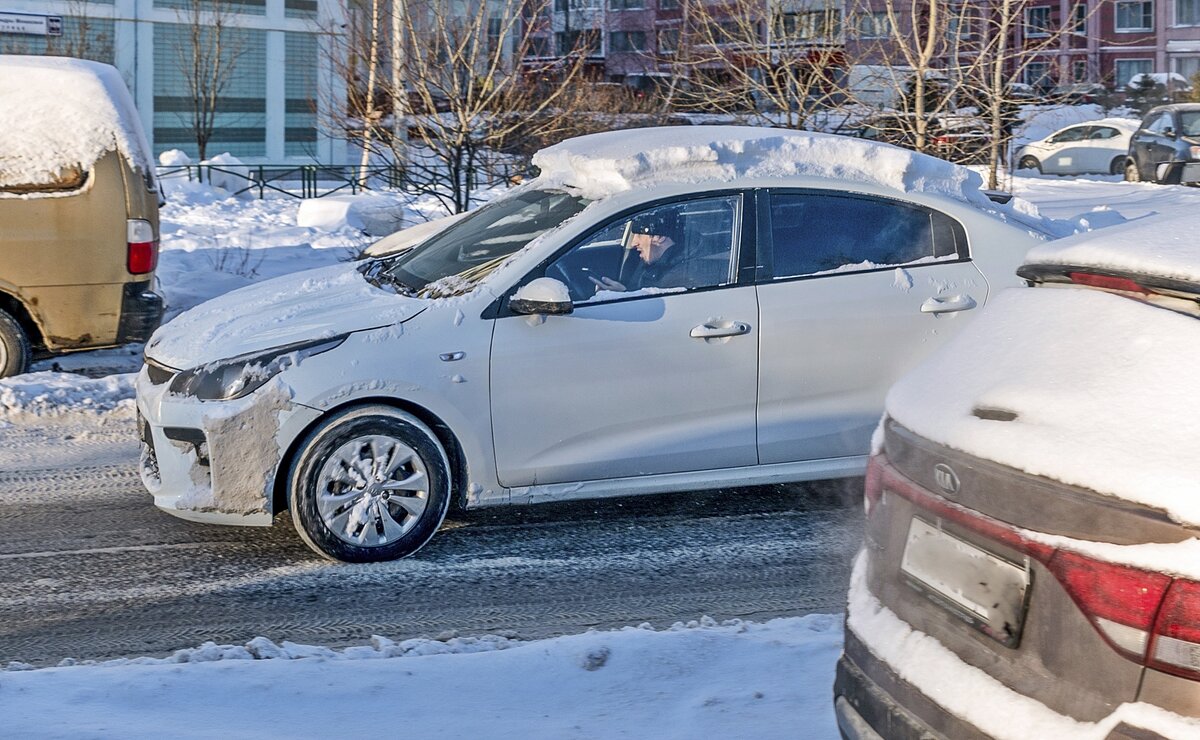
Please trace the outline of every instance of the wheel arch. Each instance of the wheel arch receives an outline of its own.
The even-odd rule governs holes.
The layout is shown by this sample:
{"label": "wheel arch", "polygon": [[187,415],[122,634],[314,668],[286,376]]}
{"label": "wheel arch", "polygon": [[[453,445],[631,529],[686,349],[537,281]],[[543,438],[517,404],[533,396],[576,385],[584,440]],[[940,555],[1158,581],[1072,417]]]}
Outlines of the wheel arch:
{"label": "wheel arch", "polygon": [[45,348],[45,339],[41,327],[33,314],[21,299],[4,287],[0,285],[0,309],[8,313],[26,333],[30,345],[37,349]]}
{"label": "wheel arch", "polygon": [[294,463],[301,444],[315,428],[333,416],[353,409],[375,406],[384,406],[411,414],[431,429],[437,437],[449,460],[451,471],[451,511],[465,508],[467,489],[467,466],[464,452],[457,435],[440,417],[421,405],[402,399],[384,396],[358,398],[327,409],[303,428],[294,438],[281,458],[276,470],[273,487],[272,511],[277,513],[288,509],[288,491],[289,471]]}

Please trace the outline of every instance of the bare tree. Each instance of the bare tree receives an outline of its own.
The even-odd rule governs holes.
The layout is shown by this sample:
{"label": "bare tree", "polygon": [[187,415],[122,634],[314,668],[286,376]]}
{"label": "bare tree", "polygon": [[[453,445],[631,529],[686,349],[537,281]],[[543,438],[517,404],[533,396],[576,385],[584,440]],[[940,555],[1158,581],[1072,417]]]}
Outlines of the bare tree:
{"label": "bare tree", "polygon": [[694,107],[707,111],[724,113],[751,122],[781,124],[789,128],[802,128],[811,113],[829,104],[838,90],[843,31],[841,2],[822,0],[733,0],[720,1],[691,0],[685,4],[681,44],[670,56],[675,68],[671,79],[687,78],[686,98]]}
{"label": "bare tree", "polygon": [[184,81],[188,110],[179,114],[183,124],[192,132],[200,160],[206,159],[208,146],[213,137],[218,113],[222,113],[223,99],[234,78],[238,62],[246,48],[231,23],[233,13],[230,0],[195,0],[179,13],[179,20],[184,30],[184,40],[177,48],[176,62]]}

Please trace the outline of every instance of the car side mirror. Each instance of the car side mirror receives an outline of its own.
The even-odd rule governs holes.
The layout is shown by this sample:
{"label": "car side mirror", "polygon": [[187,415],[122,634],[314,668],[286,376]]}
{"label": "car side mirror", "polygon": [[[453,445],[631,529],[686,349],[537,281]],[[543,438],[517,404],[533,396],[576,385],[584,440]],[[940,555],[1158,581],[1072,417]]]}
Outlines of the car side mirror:
{"label": "car side mirror", "polygon": [[567,286],[556,279],[543,277],[535,279],[518,289],[509,300],[508,304],[511,312],[522,315],[565,315],[573,312],[573,304]]}
{"label": "car side mirror", "polygon": [[1173,128],[1169,127],[1163,129],[1163,135],[1169,138],[1175,138],[1176,134]]}

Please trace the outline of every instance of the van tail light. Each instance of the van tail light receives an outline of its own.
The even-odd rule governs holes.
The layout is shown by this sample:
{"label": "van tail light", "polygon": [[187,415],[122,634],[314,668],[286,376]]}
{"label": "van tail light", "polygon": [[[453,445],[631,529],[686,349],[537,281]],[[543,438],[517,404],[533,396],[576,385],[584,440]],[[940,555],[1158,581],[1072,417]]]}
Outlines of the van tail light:
{"label": "van tail light", "polygon": [[1128,278],[1111,276],[1080,272],[1070,272],[1068,275],[1071,281],[1076,284],[1104,289],[1145,294],[1155,292]]}
{"label": "van tail light", "polygon": [[864,500],[864,513],[868,518],[882,498],[883,490],[883,475],[882,454],[874,454],[869,460],[865,477]]}
{"label": "van tail light", "polygon": [[1171,586],[1167,593],[1154,628],[1154,637],[1147,664],[1152,668],[1195,680],[1200,680],[1200,582],[1177,579]]}
{"label": "van tail light", "polygon": [[867,472],[867,514],[884,489],[907,499],[917,506],[1024,554],[1044,565],[1068,593],[1105,641],[1121,655],[1146,667],[1200,682],[1200,582],[1096,559],[1088,555],[1028,539],[1015,527],[934,495],[898,473],[881,453],[872,457]]}
{"label": "van tail light", "polygon": [[153,272],[157,264],[158,250],[158,242],[155,237],[153,225],[149,221],[138,219],[127,219],[127,268],[129,273],[136,275]]}

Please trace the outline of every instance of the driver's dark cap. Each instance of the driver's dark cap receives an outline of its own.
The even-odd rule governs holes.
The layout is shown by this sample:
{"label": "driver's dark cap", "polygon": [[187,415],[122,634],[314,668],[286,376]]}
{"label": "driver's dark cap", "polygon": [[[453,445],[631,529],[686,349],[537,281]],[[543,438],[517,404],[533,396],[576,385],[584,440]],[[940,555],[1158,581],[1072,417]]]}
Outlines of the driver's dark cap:
{"label": "driver's dark cap", "polygon": [[664,210],[636,216],[632,219],[631,234],[645,234],[675,237],[678,218],[674,210]]}

